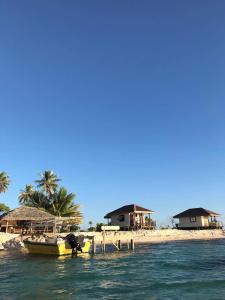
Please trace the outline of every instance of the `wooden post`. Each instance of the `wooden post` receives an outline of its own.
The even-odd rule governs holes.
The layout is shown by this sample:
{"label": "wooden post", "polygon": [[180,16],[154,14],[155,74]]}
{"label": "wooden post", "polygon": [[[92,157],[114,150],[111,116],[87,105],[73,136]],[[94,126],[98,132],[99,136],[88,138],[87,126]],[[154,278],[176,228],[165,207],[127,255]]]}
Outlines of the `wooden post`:
{"label": "wooden post", "polygon": [[127,242],[127,247],[128,251],[130,249],[130,245],[128,240]]}
{"label": "wooden post", "polygon": [[8,233],[8,222],[7,220],[6,227],[6,233]]}
{"label": "wooden post", "polygon": [[122,245],[121,240],[118,240],[118,249],[121,250]]}
{"label": "wooden post", "polygon": [[131,239],[131,250],[134,251],[134,239]]}
{"label": "wooden post", "polygon": [[96,248],[95,239],[93,235],[92,242],[92,254],[95,254],[96,252]]}
{"label": "wooden post", "polygon": [[53,232],[55,235],[56,231],[56,219],[54,221]]}
{"label": "wooden post", "polygon": [[103,253],[105,253],[105,229],[103,232]]}
{"label": "wooden post", "polygon": [[104,252],[103,243],[103,241],[101,241],[101,246],[102,254]]}

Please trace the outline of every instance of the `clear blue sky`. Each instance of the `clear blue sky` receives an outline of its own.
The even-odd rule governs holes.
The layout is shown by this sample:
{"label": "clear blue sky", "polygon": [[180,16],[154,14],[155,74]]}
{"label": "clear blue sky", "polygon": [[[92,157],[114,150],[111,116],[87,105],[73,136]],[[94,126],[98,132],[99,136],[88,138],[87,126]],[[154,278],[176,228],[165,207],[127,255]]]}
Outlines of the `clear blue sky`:
{"label": "clear blue sky", "polygon": [[0,0],[0,116],[0,168],[10,175],[12,183],[8,192],[0,196],[0,202],[5,202],[12,208],[18,206],[18,192],[37,178],[40,171],[51,168],[63,179],[62,184],[77,195],[76,200],[82,207],[86,224],[89,220],[102,222],[104,214],[125,204],[135,203],[156,211],[155,217],[161,224],[167,222],[169,217],[187,208],[200,206],[220,212],[225,216],[225,19],[225,1],[183,1],[134,1],[130,0],[112,1],[74,1],[18,0],[12,1]]}

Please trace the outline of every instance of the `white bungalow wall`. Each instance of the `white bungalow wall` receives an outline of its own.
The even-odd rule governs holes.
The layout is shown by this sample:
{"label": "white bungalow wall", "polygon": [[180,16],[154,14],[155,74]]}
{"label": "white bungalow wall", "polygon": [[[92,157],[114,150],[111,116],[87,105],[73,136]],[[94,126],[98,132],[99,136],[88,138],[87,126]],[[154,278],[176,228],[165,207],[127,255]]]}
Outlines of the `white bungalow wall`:
{"label": "white bungalow wall", "polygon": [[184,217],[179,219],[179,227],[198,227],[209,226],[208,222],[208,218],[203,216],[197,216],[196,218],[196,222],[192,222],[190,221],[190,217]]}
{"label": "white bungalow wall", "polygon": [[129,214],[120,214],[120,215],[124,215],[124,221],[119,221],[118,219],[119,215],[116,215],[111,216],[111,225],[113,226],[128,227],[130,226],[130,218]]}
{"label": "white bungalow wall", "polygon": [[203,217],[204,224],[205,228],[207,226],[209,226],[209,222],[208,217]]}

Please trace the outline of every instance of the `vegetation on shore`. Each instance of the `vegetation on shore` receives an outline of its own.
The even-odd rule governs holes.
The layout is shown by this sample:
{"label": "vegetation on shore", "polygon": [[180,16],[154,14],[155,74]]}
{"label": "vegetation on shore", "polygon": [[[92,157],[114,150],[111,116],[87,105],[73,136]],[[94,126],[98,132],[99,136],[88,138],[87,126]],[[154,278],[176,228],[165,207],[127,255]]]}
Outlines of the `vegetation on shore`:
{"label": "vegetation on shore", "polygon": [[103,223],[96,223],[95,227],[94,225],[93,227],[93,222],[91,221],[87,222],[89,223],[89,226],[88,231],[93,232],[101,232],[102,231],[101,227],[104,225],[107,225]]}
{"label": "vegetation on shore", "polygon": [[34,207],[44,210],[56,216],[63,217],[74,217],[78,218],[82,221],[82,215],[80,211],[80,206],[74,203],[75,195],[74,193],[68,193],[66,188],[58,186],[60,181],[61,181],[53,171],[48,170],[41,173],[41,178],[34,181],[36,185],[35,187],[30,184],[26,185],[24,190],[21,191],[19,195],[19,203],[22,205]]}
{"label": "vegetation on shore", "polygon": [[10,184],[10,179],[8,175],[4,172],[2,172],[4,171],[0,172],[0,193],[5,193],[7,190]]}
{"label": "vegetation on shore", "polygon": [[[7,176],[6,172],[1,171],[0,174],[0,193],[5,193],[7,190],[10,184],[10,179],[8,175]],[[0,214],[8,212],[11,209],[8,206],[3,203],[0,203]]]}
{"label": "vegetation on shore", "polygon": [[5,213],[9,211],[10,209],[8,206],[3,203],[0,203],[0,215],[3,213]]}

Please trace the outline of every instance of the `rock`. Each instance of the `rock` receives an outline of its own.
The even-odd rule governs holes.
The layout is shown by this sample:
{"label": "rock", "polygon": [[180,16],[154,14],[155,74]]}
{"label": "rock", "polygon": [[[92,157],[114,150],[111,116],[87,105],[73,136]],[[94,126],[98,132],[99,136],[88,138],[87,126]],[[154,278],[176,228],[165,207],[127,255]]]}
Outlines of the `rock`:
{"label": "rock", "polygon": [[22,241],[18,240],[9,240],[11,241],[6,241],[8,242],[4,243],[4,249],[20,249],[24,247],[24,243]]}
{"label": "rock", "polygon": [[24,248],[25,247],[23,242],[20,241],[19,244],[21,248]]}
{"label": "rock", "polygon": [[5,250],[3,245],[2,244],[1,242],[0,245],[0,251],[3,250]]}

